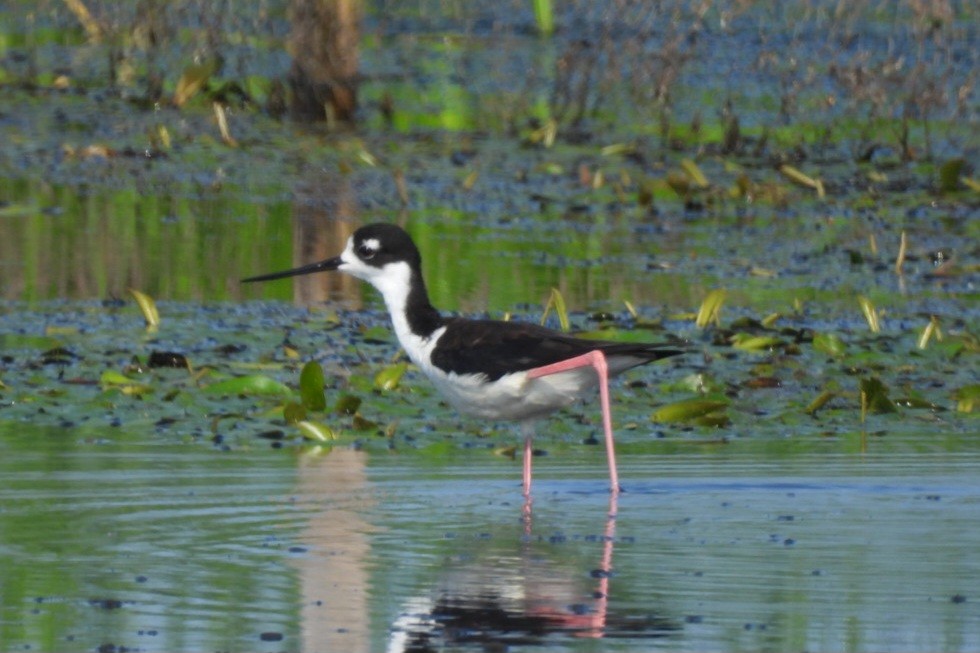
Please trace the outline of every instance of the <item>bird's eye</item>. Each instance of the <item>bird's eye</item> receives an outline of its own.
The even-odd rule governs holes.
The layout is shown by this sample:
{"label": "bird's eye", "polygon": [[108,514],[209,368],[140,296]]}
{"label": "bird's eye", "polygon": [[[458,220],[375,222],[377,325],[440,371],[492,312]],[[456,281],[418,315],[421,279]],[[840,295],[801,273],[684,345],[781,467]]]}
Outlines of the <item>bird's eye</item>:
{"label": "bird's eye", "polygon": [[377,254],[377,250],[362,244],[357,247],[357,253],[360,258],[364,260],[370,260]]}

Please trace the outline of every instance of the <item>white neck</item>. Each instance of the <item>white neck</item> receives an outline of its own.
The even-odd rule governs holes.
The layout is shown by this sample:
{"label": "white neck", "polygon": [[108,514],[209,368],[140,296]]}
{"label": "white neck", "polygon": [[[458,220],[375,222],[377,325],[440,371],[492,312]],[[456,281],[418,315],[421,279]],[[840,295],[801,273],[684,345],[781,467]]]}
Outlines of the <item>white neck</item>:
{"label": "white neck", "polygon": [[391,318],[394,330],[399,342],[409,355],[412,360],[416,362],[420,338],[412,332],[406,312],[408,296],[410,291],[411,269],[407,263],[401,262],[387,265],[368,280],[382,295]]}

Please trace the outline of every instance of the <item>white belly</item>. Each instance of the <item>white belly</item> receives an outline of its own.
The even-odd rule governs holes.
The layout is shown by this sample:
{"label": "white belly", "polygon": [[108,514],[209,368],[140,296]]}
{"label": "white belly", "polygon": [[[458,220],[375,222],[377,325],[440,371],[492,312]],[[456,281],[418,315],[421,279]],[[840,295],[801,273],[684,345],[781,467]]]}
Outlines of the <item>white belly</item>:
{"label": "white belly", "polygon": [[590,367],[529,380],[525,371],[508,375],[492,383],[488,383],[479,375],[468,375],[446,374],[436,369],[424,370],[432,382],[449,403],[463,414],[493,420],[525,420],[542,416],[569,405],[596,386],[598,377]]}

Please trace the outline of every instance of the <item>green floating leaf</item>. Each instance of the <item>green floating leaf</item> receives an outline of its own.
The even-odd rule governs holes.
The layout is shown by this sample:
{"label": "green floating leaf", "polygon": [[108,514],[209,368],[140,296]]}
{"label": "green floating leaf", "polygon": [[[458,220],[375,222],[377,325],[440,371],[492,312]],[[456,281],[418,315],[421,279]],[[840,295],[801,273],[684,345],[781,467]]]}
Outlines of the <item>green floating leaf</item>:
{"label": "green floating leaf", "polygon": [[704,328],[711,323],[720,324],[720,311],[725,299],[726,291],[723,289],[716,289],[709,292],[703,301],[695,319],[695,323],[698,328]]}
{"label": "green floating leaf", "polygon": [[391,333],[390,329],[379,325],[363,330],[362,337],[366,342],[383,343],[388,343],[391,339]]}
{"label": "green floating leaf", "polygon": [[651,420],[655,422],[683,422],[697,419],[725,410],[729,404],[728,400],[696,398],[684,400],[665,405],[659,408],[651,414]]}
{"label": "green floating leaf", "polygon": [[345,415],[354,415],[362,403],[362,399],[354,395],[346,394],[340,397],[336,403],[333,410],[335,413]]}
{"label": "green floating leaf", "polygon": [[877,377],[871,377],[860,380],[860,391],[862,395],[862,405],[865,406],[867,411],[873,413],[889,413],[896,412],[895,404],[888,398],[888,390],[884,383]]}
{"label": "green floating leaf", "polygon": [[700,426],[718,428],[728,426],[730,423],[730,418],[724,412],[716,412],[704,415],[694,419],[693,421]]}
{"label": "green floating leaf", "polygon": [[974,384],[959,388],[952,394],[957,401],[957,412],[972,413],[978,407],[980,407],[980,384]]}
{"label": "green floating leaf", "polygon": [[898,398],[894,400],[895,405],[907,408],[916,409],[923,409],[935,411],[944,411],[945,408],[919,396],[910,395]]}
{"label": "green floating leaf", "polygon": [[328,426],[321,423],[309,421],[299,421],[296,425],[305,439],[320,442],[326,442],[338,439],[338,434]]}
{"label": "green floating leaf", "polygon": [[724,388],[724,383],[719,382],[715,377],[705,373],[694,373],[680,379],[669,385],[670,390],[681,389],[690,392],[702,394],[717,392],[721,392]]}
{"label": "green floating leaf", "polygon": [[840,337],[835,334],[816,333],[813,338],[813,348],[817,351],[838,358],[844,356],[846,352],[846,345]]}
{"label": "green floating leaf", "polygon": [[374,378],[374,388],[385,391],[396,389],[408,366],[404,361],[387,367],[378,372]]}
{"label": "green floating leaf", "polygon": [[308,361],[302,369],[300,376],[300,392],[302,404],[308,411],[324,411],[326,408],[324,372],[321,365],[316,361]]}
{"label": "green floating leaf", "polygon": [[450,457],[457,452],[457,446],[451,442],[447,441],[439,441],[431,444],[420,449],[419,452],[424,456],[438,458],[445,458]]}
{"label": "green floating leaf", "polygon": [[358,414],[354,414],[352,421],[352,428],[357,431],[373,431],[379,429],[379,423],[369,420]]}
{"label": "green floating leaf", "polygon": [[283,408],[283,417],[287,424],[296,424],[307,419],[307,409],[302,404],[294,402],[288,402]]}
{"label": "green floating leaf", "polygon": [[128,377],[117,371],[113,370],[105,370],[100,377],[100,383],[103,385],[129,385],[137,383],[137,381]]}
{"label": "green floating leaf", "polygon": [[960,183],[960,176],[966,161],[962,158],[955,158],[947,161],[942,164],[939,169],[940,191],[943,193],[949,193],[957,190]]}
{"label": "green floating leaf", "polygon": [[373,379],[364,374],[358,373],[351,373],[347,380],[348,387],[353,391],[363,394],[370,394],[376,389],[373,383]]}
{"label": "green floating leaf", "polygon": [[271,395],[288,395],[292,393],[289,387],[276,380],[264,375],[247,375],[222,380],[207,386],[203,389],[209,393],[220,394]]}
{"label": "green floating leaf", "polygon": [[607,145],[601,148],[600,152],[604,156],[624,155],[631,154],[636,151],[636,147],[634,144],[626,143],[612,143],[614,144]]}
{"label": "green floating leaf", "polygon": [[679,196],[682,198],[686,198],[689,194],[691,190],[691,182],[689,177],[685,173],[674,171],[668,173],[666,180],[667,185]]}
{"label": "green floating leaf", "polygon": [[100,382],[104,389],[115,388],[127,395],[141,396],[153,392],[153,388],[149,385],[139,382],[113,370],[105,370],[100,378]]}
{"label": "green floating leaf", "polygon": [[145,321],[148,328],[152,329],[158,327],[160,320],[158,310],[152,297],[130,287],[129,293],[133,296],[143,315]]}
{"label": "green floating leaf", "polygon": [[779,338],[772,336],[754,336],[747,334],[741,333],[735,334],[732,338],[733,347],[743,350],[752,351],[770,350],[782,344]]}

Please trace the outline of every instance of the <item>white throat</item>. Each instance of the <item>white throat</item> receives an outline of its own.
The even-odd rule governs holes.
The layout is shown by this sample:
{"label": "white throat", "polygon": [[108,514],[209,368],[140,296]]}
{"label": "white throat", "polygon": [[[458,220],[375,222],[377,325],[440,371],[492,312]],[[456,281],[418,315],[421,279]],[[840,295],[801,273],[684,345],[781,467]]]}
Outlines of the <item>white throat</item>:
{"label": "white throat", "polygon": [[400,344],[406,351],[413,362],[420,364],[423,352],[430,349],[436,338],[436,334],[428,338],[421,338],[412,332],[406,311],[409,296],[412,273],[409,264],[405,261],[388,264],[379,268],[366,263],[356,256],[352,237],[341,256],[343,262],[338,270],[368,282],[381,293],[392,321],[393,327]]}
{"label": "white throat", "polygon": [[410,290],[411,270],[408,264],[404,262],[400,262],[387,265],[368,281],[381,293],[392,321],[395,332],[401,344],[411,354],[413,353],[409,345],[409,338],[418,338],[411,331],[406,310]]}

